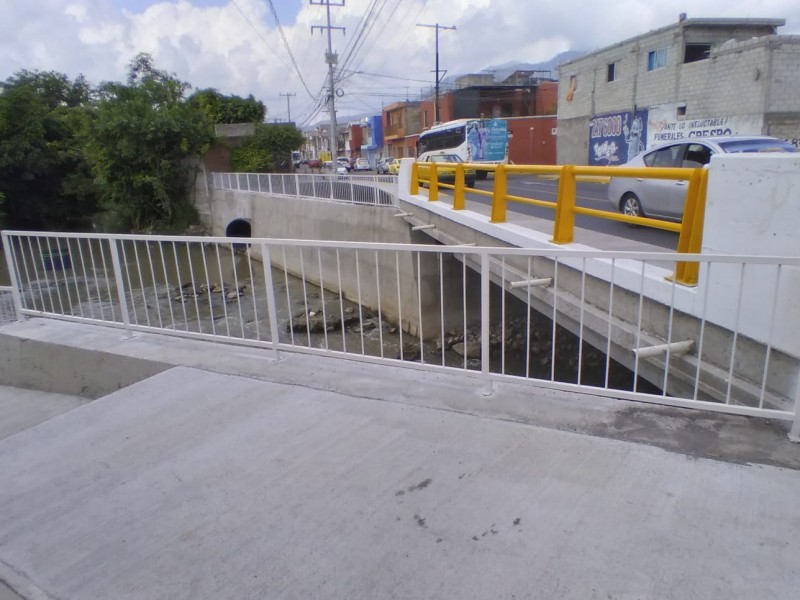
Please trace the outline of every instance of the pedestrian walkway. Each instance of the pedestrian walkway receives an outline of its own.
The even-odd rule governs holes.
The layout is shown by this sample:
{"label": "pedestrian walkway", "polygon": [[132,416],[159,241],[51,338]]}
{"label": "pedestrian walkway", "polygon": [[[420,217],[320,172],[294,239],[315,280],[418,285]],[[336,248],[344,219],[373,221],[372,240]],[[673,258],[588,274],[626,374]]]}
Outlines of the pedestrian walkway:
{"label": "pedestrian walkway", "polygon": [[467,377],[302,355],[286,355],[276,363],[265,351],[142,334],[126,340],[120,330],[33,319],[0,328],[0,340],[17,339],[62,353],[90,352],[164,364],[165,370],[0,440],[0,579],[24,599],[204,598],[577,598],[618,599],[791,598],[799,587],[800,451],[775,424],[754,419],[653,407],[504,383],[486,398]]}

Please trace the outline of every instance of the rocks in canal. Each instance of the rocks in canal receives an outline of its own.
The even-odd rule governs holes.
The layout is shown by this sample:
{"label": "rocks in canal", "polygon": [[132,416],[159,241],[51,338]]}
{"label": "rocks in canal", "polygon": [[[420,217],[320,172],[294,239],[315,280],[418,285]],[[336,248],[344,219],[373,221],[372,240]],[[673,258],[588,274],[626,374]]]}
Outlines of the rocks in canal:
{"label": "rocks in canal", "polygon": [[467,356],[470,358],[480,358],[481,354],[481,341],[473,341],[453,343],[452,350],[461,357]]}
{"label": "rocks in canal", "polygon": [[419,361],[421,354],[420,345],[416,343],[404,343],[402,347],[402,353],[398,352],[395,358],[398,359],[402,359],[406,361]]}
{"label": "rocks in canal", "polygon": [[226,284],[212,283],[208,284],[204,283],[188,282],[172,290],[172,300],[176,302],[180,302],[184,303],[204,295],[207,293],[214,294],[223,294],[226,301],[231,302],[244,295],[244,292],[249,289],[247,284],[242,284],[237,287]]}
{"label": "rocks in canal", "polygon": [[312,311],[307,312],[302,311],[294,315],[287,324],[287,331],[314,333],[319,333],[332,330],[338,327],[341,323],[341,319],[335,314],[326,316],[321,312]]}

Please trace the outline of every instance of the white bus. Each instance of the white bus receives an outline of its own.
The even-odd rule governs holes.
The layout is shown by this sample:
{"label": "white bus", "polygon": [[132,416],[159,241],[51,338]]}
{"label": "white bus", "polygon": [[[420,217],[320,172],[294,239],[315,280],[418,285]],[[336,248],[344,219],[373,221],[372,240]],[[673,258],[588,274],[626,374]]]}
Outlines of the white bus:
{"label": "white bus", "polygon": [[[508,132],[507,121],[503,119],[460,119],[434,126],[421,133],[418,140],[418,161],[425,161],[430,155],[455,154],[465,163],[508,164]],[[487,171],[477,170],[477,179],[486,179]]]}

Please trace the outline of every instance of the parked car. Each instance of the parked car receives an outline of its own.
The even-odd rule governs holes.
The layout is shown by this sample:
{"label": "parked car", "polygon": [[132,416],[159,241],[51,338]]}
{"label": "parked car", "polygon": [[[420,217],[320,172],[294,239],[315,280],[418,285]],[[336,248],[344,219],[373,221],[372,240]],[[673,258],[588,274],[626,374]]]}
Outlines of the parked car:
{"label": "parked car", "polygon": [[389,163],[387,169],[388,174],[393,175],[398,175],[400,167],[400,160],[396,158],[392,158]]}
{"label": "parked car", "polygon": [[[463,162],[459,156],[454,154],[438,154],[436,155],[428,155],[420,162],[424,163],[429,162],[441,163],[454,166],[454,164]],[[439,169],[437,172],[437,182],[444,183],[455,184],[455,169]],[[477,176],[475,170],[471,169],[465,169],[465,182],[466,186],[471,188],[475,186]]]}
{"label": "parked car", "polygon": [[336,159],[337,163],[345,167],[348,173],[352,168],[352,166],[349,159],[347,157],[341,156]]}
{"label": "parked car", "polygon": [[308,167],[314,169],[314,168],[318,169],[322,167],[322,161],[319,159],[310,159],[308,162]]}
{"label": "parked car", "polygon": [[[711,138],[699,138],[662,144],[641,153],[623,166],[630,167],[661,167],[698,168],[708,164],[714,154],[733,153],[794,152],[796,148],[784,140],[763,136],[726,136]],[[688,182],[682,181],[639,178],[612,178],[609,183],[607,193],[609,201],[614,208],[624,214],[632,216],[643,216],[678,221],[682,219]]]}
{"label": "parked car", "polygon": [[346,175],[350,172],[349,171],[345,165],[337,161],[337,166],[336,164],[335,170],[338,175]]}
{"label": "parked car", "polygon": [[353,170],[358,171],[367,171],[371,170],[371,166],[368,160],[364,158],[359,158],[354,161]]}
{"label": "parked car", "polygon": [[376,174],[388,174],[388,166],[392,159],[387,157],[382,158],[376,162]]}

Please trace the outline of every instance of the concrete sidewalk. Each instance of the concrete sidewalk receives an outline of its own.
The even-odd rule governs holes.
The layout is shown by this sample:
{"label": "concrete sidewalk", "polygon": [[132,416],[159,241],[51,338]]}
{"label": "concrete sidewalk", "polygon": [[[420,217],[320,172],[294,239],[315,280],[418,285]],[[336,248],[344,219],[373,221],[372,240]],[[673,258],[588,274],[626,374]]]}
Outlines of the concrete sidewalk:
{"label": "concrete sidewalk", "polygon": [[[24,338],[32,361],[36,347],[74,345],[110,355],[146,353],[151,361],[164,360],[163,371],[0,440],[0,579],[24,599],[223,598],[581,598],[613,599],[793,598],[800,584],[800,475],[788,467],[743,463],[746,452],[730,441],[709,442],[727,430],[732,437],[773,434],[771,454],[748,451],[760,461],[795,465],[800,449],[761,421],[650,407],[504,384],[489,399],[481,397],[469,379],[333,359],[290,356],[275,364],[261,351],[145,335],[122,341],[120,331],[35,320],[1,329],[1,338]],[[626,440],[640,430],[663,440],[671,428],[674,439],[697,437],[693,449],[674,451]],[[619,440],[590,434],[593,429],[609,432],[616,422]],[[167,366],[168,354],[177,362],[214,365]],[[691,414],[705,425],[691,428]],[[650,412],[649,420],[630,408]]]}

